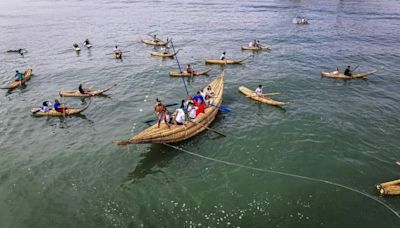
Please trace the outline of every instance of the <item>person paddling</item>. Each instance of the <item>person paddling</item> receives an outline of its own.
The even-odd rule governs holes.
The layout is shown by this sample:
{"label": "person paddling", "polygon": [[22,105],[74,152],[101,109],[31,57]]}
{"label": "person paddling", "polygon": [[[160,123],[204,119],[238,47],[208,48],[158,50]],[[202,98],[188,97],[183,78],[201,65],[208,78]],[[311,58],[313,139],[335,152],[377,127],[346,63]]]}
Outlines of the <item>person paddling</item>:
{"label": "person paddling", "polygon": [[84,89],[82,85],[83,84],[79,84],[79,85],[78,89],[81,94],[87,94],[91,96],[95,95],[88,89]]}
{"label": "person paddling", "polygon": [[55,99],[53,107],[55,111],[62,113],[64,113],[67,109],[68,108],[62,107],[61,108],[61,104],[58,99]]}
{"label": "person paddling", "polygon": [[190,64],[188,64],[185,70],[185,71],[191,75],[192,76],[194,76],[194,72],[195,73],[192,68]]}
{"label": "person paddling", "polygon": [[122,52],[118,46],[116,45],[113,51],[115,56],[117,59],[121,59],[122,57]]}
{"label": "person paddling", "polygon": [[83,43],[84,46],[88,46],[91,45],[89,40],[87,38]]}
{"label": "person paddling", "polygon": [[347,66],[347,67],[344,72],[344,75],[351,77],[352,75],[352,73],[351,66]]}
{"label": "person paddling", "polygon": [[21,83],[24,77],[24,74],[20,73],[17,69],[16,71],[16,75],[15,73],[16,81],[21,81]]}
{"label": "person paddling", "polygon": [[157,38],[156,34],[154,34],[153,37],[153,41],[156,43],[160,42],[161,40]]}
{"label": "person paddling", "polygon": [[225,58],[226,52],[223,52],[220,57],[220,60],[225,60]]}

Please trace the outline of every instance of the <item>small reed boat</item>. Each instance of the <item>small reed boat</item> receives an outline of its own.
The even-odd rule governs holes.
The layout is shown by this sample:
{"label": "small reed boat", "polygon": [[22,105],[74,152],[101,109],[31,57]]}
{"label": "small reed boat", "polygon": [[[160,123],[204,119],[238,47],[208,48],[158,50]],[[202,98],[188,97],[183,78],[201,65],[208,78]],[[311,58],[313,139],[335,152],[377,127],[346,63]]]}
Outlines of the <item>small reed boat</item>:
{"label": "small reed boat", "polygon": [[256,94],[255,91],[254,91],[243,86],[240,86],[239,89],[239,91],[243,93],[245,95],[251,99],[262,102],[263,103],[275,106],[282,106],[286,104],[285,102],[276,101],[270,98],[263,97]]}

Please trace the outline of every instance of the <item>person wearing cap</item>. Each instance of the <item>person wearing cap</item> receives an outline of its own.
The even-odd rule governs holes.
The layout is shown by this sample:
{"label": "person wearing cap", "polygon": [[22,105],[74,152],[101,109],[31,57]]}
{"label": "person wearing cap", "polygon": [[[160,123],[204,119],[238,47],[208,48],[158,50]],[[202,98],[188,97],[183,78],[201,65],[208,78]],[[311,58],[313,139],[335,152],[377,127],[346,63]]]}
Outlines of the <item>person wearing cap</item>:
{"label": "person wearing cap", "polygon": [[347,66],[347,67],[344,72],[344,75],[349,76],[351,77],[352,75],[351,70],[351,66]]}
{"label": "person wearing cap", "polygon": [[225,58],[226,52],[223,52],[220,57],[220,60],[225,60]]}
{"label": "person wearing cap", "polygon": [[15,73],[16,81],[22,81],[24,77],[24,74],[20,73],[17,69],[16,71],[16,75]]}

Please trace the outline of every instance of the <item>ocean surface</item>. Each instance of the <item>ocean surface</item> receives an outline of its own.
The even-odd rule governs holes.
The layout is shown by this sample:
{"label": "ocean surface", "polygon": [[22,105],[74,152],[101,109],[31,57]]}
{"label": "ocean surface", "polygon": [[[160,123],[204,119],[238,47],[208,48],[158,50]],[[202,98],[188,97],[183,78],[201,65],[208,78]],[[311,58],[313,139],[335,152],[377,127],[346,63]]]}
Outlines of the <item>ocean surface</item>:
{"label": "ocean surface", "polygon": [[[400,2],[396,0],[301,1],[297,0],[204,1],[190,0],[131,1],[91,0],[0,0],[0,85],[4,88],[17,70],[32,68],[34,75],[26,85],[11,92],[0,90],[0,227],[52,227],[305,227],[400,227],[400,199],[396,197],[379,197],[374,184],[400,178],[400,167],[394,163],[400,158],[400,83],[399,72]],[[219,114],[210,127],[226,134],[224,138],[207,131],[177,145],[186,152],[163,145],[143,145],[115,146],[111,141],[127,139],[148,126],[143,122],[155,116],[152,111],[156,97],[170,104],[187,97],[182,79],[169,77],[167,72],[179,69],[176,60],[149,56],[154,48],[139,41],[156,33],[161,39],[173,38],[175,47],[183,50],[177,55],[181,65],[191,63],[195,69],[204,69],[204,57],[216,58],[225,50],[228,58],[238,59],[253,54],[239,49],[254,39],[273,46],[272,51],[256,53],[241,65],[224,67],[226,71],[223,104],[233,111]],[[117,84],[105,97],[94,97],[90,106],[82,115],[64,118],[36,118],[31,116],[30,109],[46,100],[54,100],[61,89],[76,89],[79,82],[97,89]],[[280,92],[273,99],[290,103],[282,109],[258,103],[239,93],[238,86],[255,87],[263,83],[265,92]],[[378,71],[366,79],[348,81],[320,78],[321,71],[333,71],[337,65],[342,72],[347,65],[359,66],[355,72]],[[210,74],[185,81],[191,94],[205,86],[218,75],[223,67],[214,66]],[[93,43],[93,49],[83,48],[78,56],[72,48],[73,43],[81,43],[87,38]],[[126,52],[122,61],[115,60],[110,54],[116,44]],[[89,101],[76,98],[65,98],[67,106],[80,107]],[[291,22],[296,15],[309,18],[310,25],[296,25]],[[25,47],[28,51],[24,57],[3,51]]]}

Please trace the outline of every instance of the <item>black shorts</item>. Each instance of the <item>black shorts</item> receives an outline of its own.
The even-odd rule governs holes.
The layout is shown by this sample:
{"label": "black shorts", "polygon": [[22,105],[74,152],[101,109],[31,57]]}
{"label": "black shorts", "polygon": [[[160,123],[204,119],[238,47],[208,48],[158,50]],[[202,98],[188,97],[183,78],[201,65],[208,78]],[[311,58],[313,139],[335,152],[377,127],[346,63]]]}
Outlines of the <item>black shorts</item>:
{"label": "black shorts", "polygon": [[185,123],[176,122],[177,125],[183,125]]}

